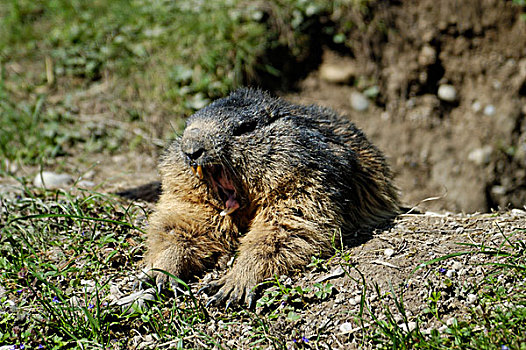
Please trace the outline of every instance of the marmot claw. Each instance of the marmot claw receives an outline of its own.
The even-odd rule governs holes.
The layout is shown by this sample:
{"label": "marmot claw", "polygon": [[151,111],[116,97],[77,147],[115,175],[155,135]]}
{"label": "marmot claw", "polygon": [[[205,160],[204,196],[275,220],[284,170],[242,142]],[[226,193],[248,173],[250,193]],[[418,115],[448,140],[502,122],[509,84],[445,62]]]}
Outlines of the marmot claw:
{"label": "marmot claw", "polygon": [[254,288],[257,286],[248,284],[247,286],[233,285],[235,284],[227,281],[229,280],[228,275],[219,280],[208,283],[199,289],[198,294],[206,290],[217,291],[215,294],[209,297],[205,305],[207,308],[211,305],[219,305],[225,302],[225,310],[227,310],[231,305],[240,304],[242,299],[249,309],[254,306],[255,294]]}

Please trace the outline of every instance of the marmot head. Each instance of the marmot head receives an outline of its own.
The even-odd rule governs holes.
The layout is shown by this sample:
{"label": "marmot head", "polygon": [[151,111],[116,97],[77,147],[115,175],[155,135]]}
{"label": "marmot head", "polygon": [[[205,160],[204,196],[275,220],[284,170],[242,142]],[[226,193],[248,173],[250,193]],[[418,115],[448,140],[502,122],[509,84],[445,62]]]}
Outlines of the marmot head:
{"label": "marmot head", "polygon": [[[251,89],[239,89],[227,97],[216,101],[192,115],[187,121],[185,130],[180,141],[180,149],[186,165],[211,189],[211,194],[218,200],[224,203],[224,209],[220,214],[224,216],[232,213],[239,208],[247,205],[248,191],[248,186],[245,168],[252,153],[257,153],[256,146],[246,153],[247,139],[257,134],[261,134],[261,128],[272,122],[275,99],[263,91]],[[240,144],[244,145],[240,151]]]}

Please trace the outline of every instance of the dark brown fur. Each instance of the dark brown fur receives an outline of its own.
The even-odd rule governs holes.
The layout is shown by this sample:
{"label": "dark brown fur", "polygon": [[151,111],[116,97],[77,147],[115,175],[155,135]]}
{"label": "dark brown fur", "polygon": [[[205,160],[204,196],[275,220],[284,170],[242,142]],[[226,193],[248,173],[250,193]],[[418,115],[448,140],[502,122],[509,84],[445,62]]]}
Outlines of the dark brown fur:
{"label": "dark brown fur", "polygon": [[[339,242],[342,235],[362,227],[374,225],[391,218],[399,212],[399,202],[389,169],[383,156],[350,121],[327,108],[294,105],[258,90],[241,89],[201,110],[189,118],[184,134],[169,147],[160,165],[163,191],[150,223],[145,261],[148,267],[162,269],[186,279],[214,265],[220,257],[237,251],[237,257],[230,271],[213,286],[221,288],[213,298],[217,301],[244,299],[250,301],[252,287],[265,279],[309,264],[312,255],[330,253],[334,242]],[[233,207],[238,209],[227,215],[219,215],[223,211],[231,211]],[[163,280],[165,275],[157,273],[157,279]]]}

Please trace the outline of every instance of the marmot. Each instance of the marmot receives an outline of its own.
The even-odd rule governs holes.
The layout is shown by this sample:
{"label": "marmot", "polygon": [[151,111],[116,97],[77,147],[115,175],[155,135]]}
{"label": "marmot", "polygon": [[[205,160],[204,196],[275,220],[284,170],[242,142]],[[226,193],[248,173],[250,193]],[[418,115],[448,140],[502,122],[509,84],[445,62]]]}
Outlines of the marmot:
{"label": "marmot", "polygon": [[[399,201],[390,170],[382,154],[353,123],[328,108],[292,104],[260,90],[244,88],[231,93],[228,97],[217,100],[188,118],[183,135],[169,146],[161,160],[162,192],[155,213],[150,217],[145,262],[148,267],[165,270],[183,279],[214,266],[220,256],[237,252],[237,256],[229,272],[210,287],[221,288],[210,300],[215,302],[244,300],[250,305],[253,300],[252,287],[268,278],[307,265],[313,255],[330,253],[343,235],[356,229],[377,224],[395,216],[399,211]],[[166,280],[166,274],[153,272],[159,284]]]}

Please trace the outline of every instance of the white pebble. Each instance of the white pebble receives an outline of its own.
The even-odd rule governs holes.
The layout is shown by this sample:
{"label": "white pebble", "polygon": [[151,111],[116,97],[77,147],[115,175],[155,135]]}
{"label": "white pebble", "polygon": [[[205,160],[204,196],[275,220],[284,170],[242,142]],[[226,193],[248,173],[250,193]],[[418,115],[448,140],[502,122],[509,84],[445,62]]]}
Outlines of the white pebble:
{"label": "white pebble", "polygon": [[91,188],[95,186],[95,183],[91,181],[87,180],[82,180],[78,182],[77,183],[76,185],[81,188]]}
{"label": "white pebble", "polygon": [[461,269],[463,265],[459,262],[457,261],[453,263],[451,268],[453,268],[451,269],[457,271]]}
{"label": "white pebble", "polygon": [[467,302],[470,304],[472,304],[476,302],[477,298],[478,297],[474,294],[468,294],[467,297]]}
{"label": "white pebble", "polygon": [[402,330],[406,332],[410,332],[417,328],[417,323],[413,321],[410,321],[412,322],[404,323],[400,324],[399,326]]}
{"label": "white pebble", "polygon": [[476,149],[470,152],[468,156],[468,159],[478,165],[485,165],[489,163],[491,159],[491,155],[493,151],[493,147],[488,145],[481,148]]}
{"label": "white pebble", "polygon": [[477,100],[473,102],[472,106],[472,110],[475,112],[479,112],[482,108],[482,107],[481,103]]}
{"label": "white pebble", "polygon": [[431,65],[432,64],[436,62],[436,58],[437,54],[435,49],[429,45],[424,45],[421,50],[418,59],[419,64],[425,66]]}
{"label": "white pebble", "polygon": [[320,78],[328,82],[338,84],[344,84],[350,81],[354,77],[355,73],[355,69],[350,66],[339,65],[329,64],[323,64],[320,68],[319,73],[320,71]]}
{"label": "white pebble", "polygon": [[384,254],[386,257],[390,257],[394,255],[394,253],[395,253],[393,249],[389,248],[388,248],[384,250]]}
{"label": "white pebble", "polygon": [[347,333],[351,332],[353,328],[352,324],[348,322],[345,322],[341,324],[339,328],[342,333]]}
{"label": "white pebble", "polygon": [[358,295],[354,297],[355,306],[357,304],[359,304],[361,303],[361,295]]}
{"label": "white pebble", "polygon": [[494,106],[490,104],[485,107],[483,113],[487,116],[493,116],[495,114],[496,110]]}
{"label": "white pebble", "polygon": [[369,106],[369,100],[362,94],[358,92],[352,92],[350,98],[350,102],[353,109],[360,112],[367,110]]}
{"label": "white pebble", "polygon": [[457,92],[454,86],[447,84],[442,84],[444,85],[440,85],[437,94],[440,99],[444,101],[451,102],[453,102],[457,100]]}
{"label": "white pebble", "polygon": [[491,188],[491,193],[495,195],[505,195],[507,191],[506,188],[507,187],[496,185]]}
{"label": "white pebble", "polygon": [[66,186],[72,184],[74,180],[73,177],[67,174],[59,174],[47,171],[43,171],[36,176],[33,182],[35,187],[58,188]]}

